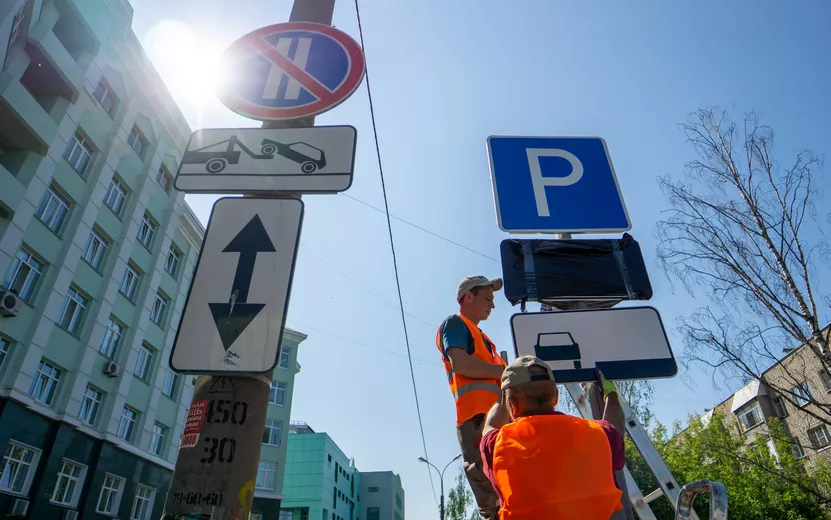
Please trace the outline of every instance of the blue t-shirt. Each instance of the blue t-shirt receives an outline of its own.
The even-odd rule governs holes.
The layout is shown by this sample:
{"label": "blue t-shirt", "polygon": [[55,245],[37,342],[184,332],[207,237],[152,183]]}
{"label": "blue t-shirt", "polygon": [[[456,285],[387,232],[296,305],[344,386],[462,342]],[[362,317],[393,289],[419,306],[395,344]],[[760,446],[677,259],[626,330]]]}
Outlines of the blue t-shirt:
{"label": "blue t-shirt", "polygon": [[[473,355],[475,351],[475,346],[472,334],[463,320],[457,315],[452,315],[445,319],[440,328],[440,333],[441,343],[445,359],[447,359],[447,349],[452,348],[463,348],[469,355]],[[495,345],[483,336],[485,343],[491,352],[495,352]]]}

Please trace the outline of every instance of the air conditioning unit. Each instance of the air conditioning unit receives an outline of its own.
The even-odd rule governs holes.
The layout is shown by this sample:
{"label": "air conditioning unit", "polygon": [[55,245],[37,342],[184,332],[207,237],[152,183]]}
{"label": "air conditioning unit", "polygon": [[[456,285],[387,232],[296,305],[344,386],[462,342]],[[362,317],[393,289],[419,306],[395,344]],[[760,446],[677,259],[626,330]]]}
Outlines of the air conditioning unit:
{"label": "air conditioning unit", "polygon": [[67,510],[63,513],[62,520],[77,520],[78,516],[78,511],[72,510]]}
{"label": "air conditioning unit", "polygon": [[119,373],[119,366],[115,361],[111,360],[107,360],[103,368],[103,373],[111,377],[117,377]]}
{"label": "air conditioning unit", "polygon": [[4,291],[0,297],[0,314],[7,317],[17,316],[19,309],[22,304],[21,298],[16,294],[10,291]]}
{"label": "air conditioning unit", "polygon": [[16,499],[12,501],[12,502],[7,516],[14,517],[24,517],[28,510],[29,505],[29,501],[24,499]]}

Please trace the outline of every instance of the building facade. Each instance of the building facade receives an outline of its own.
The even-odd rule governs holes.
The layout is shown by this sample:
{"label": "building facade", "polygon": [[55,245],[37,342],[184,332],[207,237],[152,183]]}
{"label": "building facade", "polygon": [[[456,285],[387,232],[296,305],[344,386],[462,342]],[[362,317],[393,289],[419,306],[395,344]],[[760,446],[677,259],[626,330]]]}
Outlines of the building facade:
{"label": "building facade", "polygon": [[362,519],[367,520],[404,520],[404,500],[405,496],[400,477],[391,471],[381,471],[379,472],[361,472],[361,499]]}
{"label": "building facade", "polygon": [[282,502],[285,498],[285,477],[288,447],[290,416],[295,378],[301,368],[297,360],[299,344],[307,338],[305,334],[286,328],[277,368],[273,372],[265,427],[263,435],[259,466],[255,487],[255,495],[252,510],[252,520],[278,520]]}
{"label": "building facade", "polygon": [[781,420],[789,437],[794,456],[808,464],[831,455],[831,429],[827,411],[831,403],[831,375],[823,364],[815,349],[807,344],[792,350],[778,362],[763,372],[759,380],[753,380],[704,415],[705,421],[717,412],[733,425],[736,434],[744,438],[747,444],[762,442],[767,444],[771,453],[776,454],[774,443],[770,436],[769,421],[773,419]]}
{"label": "building facade", "polygon": [[325,433],[317,433],[305,423],[296,422],[289,425],[288,451],[286,461],[284,493],[285,497],[281,506],[279,520],[359,520],[361,508],[360,502],[361,475],[356,468],[353,460],[347,457],[332,439]]}
{"label": "building facade", "polygon": [[1,301],[0,339],[0,515],[41,520],[112,517],[141,520],[160,517],[192,388],[191,380],[169,371],[167,360],[205,230],[172,186],[172,178],[191,131],[131,31],[132,9],[125,0],[5,0],[0,3],[0,251]]}

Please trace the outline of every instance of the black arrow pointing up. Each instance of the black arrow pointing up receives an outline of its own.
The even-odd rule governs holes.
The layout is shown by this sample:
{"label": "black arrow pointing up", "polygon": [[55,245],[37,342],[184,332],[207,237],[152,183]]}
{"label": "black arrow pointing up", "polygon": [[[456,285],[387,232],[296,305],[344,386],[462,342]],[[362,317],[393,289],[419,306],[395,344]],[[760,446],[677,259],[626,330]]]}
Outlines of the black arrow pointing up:
{"label": "black arrow pointing up", "polygon": [[224,348],[226,352],[230,347],[265,306],[259,303],[247,303],[248,296],[253,276],[254,267],[258,253],[276,251],[258,215],[255,215],[231,241],[222,251],[226,253],[240,253],[228,303],[208,303]]}

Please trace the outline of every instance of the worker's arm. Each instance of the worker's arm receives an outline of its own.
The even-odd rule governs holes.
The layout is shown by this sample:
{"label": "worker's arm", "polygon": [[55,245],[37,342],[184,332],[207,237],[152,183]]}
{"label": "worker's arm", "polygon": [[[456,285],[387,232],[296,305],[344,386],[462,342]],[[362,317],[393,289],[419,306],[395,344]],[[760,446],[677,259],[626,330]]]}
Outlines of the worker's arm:
{"label": "worker's arm", "polygon": [[450,360],[453,370],[457,373],[466,377],[477,379],[501,379],[504,366],[489,363],[468,354],[464,348],[458,347],[451,347],[446,350],[446,354]]}
{"label": "worker's arm", "polygon": [[505,394],[503,391],[500,395],[500,399],[496,402],[488,413],[483,428],[483,435],[489,431],[496,429],[499,429],[506,424],[510,423],[511,421],[505,401]]}
{"label": "worker's arm", "polygon": [[622,434],[625,432],[625,417],[620,403],[617,389],[613,382],[608,381],[603,376],[599,369],[597,372],[598,378],[602,386],[605,400],[605,406],[602,419],[610,423]]}

